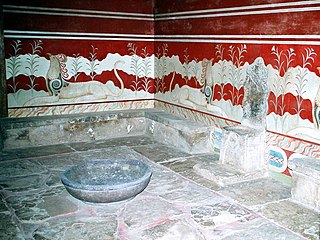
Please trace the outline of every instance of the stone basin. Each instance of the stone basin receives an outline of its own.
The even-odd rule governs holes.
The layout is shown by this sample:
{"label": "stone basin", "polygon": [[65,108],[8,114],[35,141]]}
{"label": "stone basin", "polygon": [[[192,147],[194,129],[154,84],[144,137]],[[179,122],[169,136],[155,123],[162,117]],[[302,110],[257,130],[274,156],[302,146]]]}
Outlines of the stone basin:
{"label": "stone basin", "polygon": [[61,180],[69,193],[74,197],[85,202],[100,203],[107,203],[125,200],[133,197],[140,193],[145,189],[149,182],[152,174],[151,168],[145,163],[139,160],[115,159],[109,160],[96,160],[87,162],[73,166],[65,170],[65,171],[61,177]]}

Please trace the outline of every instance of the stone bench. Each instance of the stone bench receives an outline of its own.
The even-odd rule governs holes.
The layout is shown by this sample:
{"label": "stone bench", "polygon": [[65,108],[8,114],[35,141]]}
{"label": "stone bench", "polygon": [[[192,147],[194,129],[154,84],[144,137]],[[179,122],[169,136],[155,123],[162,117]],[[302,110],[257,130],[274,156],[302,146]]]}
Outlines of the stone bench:
{"label": "stone bench", "polygon": [[320,211],[320,159],[310,158],[296,158],[288,162],[288,166],[292,173],[292,188],[291,190],[292,200],[302,204],[317,211]]}
{"label": "stone bench", "polygon": [[210,136],[213,134],[215,128],[207,125],[182,118],[176,116],[165,112],[146,112],[146,117],[149,122],[150,120],[149,128],[150,132],[149,133],[158,141],[188,153],[194,154],[207,153],[215,151],[214,150],[212,139]]}
{"label": "stone bench", "polygon": [[8,118],[0,119],[0,149],[10,149],[67,143],[91,141],[122,137],[142,135],[148,135],[153,137],[154,139],[167,145],[192,154],[197,153],[209,153],[213,148],[210,142],[210,135],[214,128],[170,114],[160,111],[152,109],[144,110],[132,110],[114,111],[80,114],[52,116],[44,116],[24,118]]}
{"label": "stone bench", "polygon": [[111,112],[106,112],[79,114],[45,116],[22,118],[10,118],[0,119],[1,135],[4,149],[9,149],[40,146],[76,142],[98,140],[118,137],[139,135],[146,132],[146,127],[144,113],[137,111],[113,111]]}

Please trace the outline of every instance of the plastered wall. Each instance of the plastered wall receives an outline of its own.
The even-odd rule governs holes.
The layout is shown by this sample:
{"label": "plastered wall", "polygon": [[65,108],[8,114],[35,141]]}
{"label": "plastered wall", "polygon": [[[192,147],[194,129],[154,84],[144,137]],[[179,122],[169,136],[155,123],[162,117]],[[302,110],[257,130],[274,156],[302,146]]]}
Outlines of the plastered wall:
{"label": "plastered wall", "polygon": [[153,78],[154,66],[153,62],[154,44],[153,4],[151,0],[129,1],[80,1],[69,2],[61,1],[4,1],[3,9],[4,15],[4,36],[6,60],[6,76],[8,95],[8,111],[10,117],[21,117],[103,111],[114,109],[152,108],[154,104],[154,89]]}
{"label": "plastered wall", "polygon": [[[8,112],[10,117],[21,117],[103,111],[118,109],[158,108],[188,118],[216,126],[216,131],[214,136],[216,147],[219,147],[222,126],[238,124],[242,117],[243,84],[247,67],[258,57],[262,57],[268,69],[270,93],[268,100],[267,129],[270,167],[273,172],[291,176],[286,164],[294,157],[320,157],[320,132],[319,128],[320,82],[319,64],[320,44],[319,38],[320,26],[319,1],[286,1],[272,0],[220,1],[180,0],[174,1],[164,0],[154,2],[150,0],[129,1],[56,1],[52,2],[36,1],[31,2],[12,0],[3,2],[4,22],[4,37],[6,60],[6,77],[8,96]],[[211,77],[204,83],[202,76],[205,61],[208,60]],[[205,85],[208,92],[201,92]]]}
{"label": "plastered wall", "polygon": [[[287,167],[287,163],[293,158],[306,156],[320,158],[320,134],[319,125],[320,91],[319,62],[320,48],[319,36],[320,28],[315,22],[320,18],[318,1],[176,1],[170,5],[168,1],[157,2],[155,28],[157,39],[155,43],[155,53],[161,56],[161,63],[155,74],[160,73],[159,82],[164,82],[163,86],[156,94],[156,107],[197,121],[201,121],[217,126],[215,136],[216,144],[219,148],[222,126],[238,124],[242,117],[243,83],[245,79],[247,67],[258,57],[262,57],[268,69],[270,93],[268,100],[268,111],[266,120],[268,139],[270,169],[274,172],[290,176],[290,171]],[[212,75],[205,83],[201,78],[201,69],[202,63],[205,58],[212,61],[209,67]],[[200,91],[206,87],[207,96]]]}

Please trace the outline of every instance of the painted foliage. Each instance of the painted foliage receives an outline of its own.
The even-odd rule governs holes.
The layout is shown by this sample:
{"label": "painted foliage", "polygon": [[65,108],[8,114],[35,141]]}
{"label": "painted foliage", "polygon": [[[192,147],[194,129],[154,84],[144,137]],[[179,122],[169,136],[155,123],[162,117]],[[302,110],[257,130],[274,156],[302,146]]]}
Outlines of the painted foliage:
{"label": "painted foliage", "polygon": [[[242,103],[244,91],[243,84],[247,67],[252,63],[256,56],[254,50],[252,55],[249,49],[253,49],[257,46],[245,44],[211,44],[205,47],[211,48],[211,53],[203,56],[190,55],[195,52],[189,47],[185,47],[183,56],[174,53],[180,51],[174,47],[170,53],[170,43],[159,44],[155,54],[145,46],[132,43],[125,43],[126,51],[122,53],[108,53],[105,48],[99,55],[99,47],[92,45],[87,47],[88,53],[58,54],[51,54],[50,58],[42,40],[32,40],[26,41],[12,40],[7,42],[11,49],[6,59],[7,71],[7,83],[9,95],[9,107],[38,106],[44,105],[71,104],[89,102],[116,101],[138,99],[152,99],[155,92],[158,99],[177,104],[186,107],[206,112],[235,121],[240,122],[242,115]],[[320,80],[316,63],[317,53],[315,47],[305,47],[265,45],[260,54],[264,59],[269,71],[269,83],[270,91],[268,103],[267,129],[276,132],[313,141],[319,142],[319,110]],[[207,79],[202,79],[205,74]]]}
{"label": "painted foliage", "polygon": [[[156,106],[167,111],[178,114],[184,117],[214,125],[218,128],[215,135],[215,146],[219,145],[220,137],[218,129],[224,126],[238,124],[241,120],[243,114],[242,109],[244,89],[243,84],[245,77],[246,70],[258,57],[262,57],[268,70],[270,92],[268,98],[268,110],[266,119],[267,127],[267,142],[269,147],[273,146],[283,150],[315,158],[320,158],[319,105],[320,87],[319,70],[319,25],[314,24],[320,18],[318,1],[282,1],[278,0],[268,1],[202,1],[196,0],[186,4],[172,3],[165,0],[158,3],[156,7],[156,29],[161,38],[155,45],[167,44],[167,53],[168,59],[179,59],[172,68],[176,71],[175,80],[170,85],[171,73],[162,81],[166,82],[165,88],[173,86],[172,91],[167,93],[157,92],[156,97],[159,101]],[[205,86],[205,97],[200,95],[202,87],[185,83],[182,65],[189,64],[184,59],[200,61],[205,58],[212,60],[211,71],[212,80],[208,80],[210,86]],[[270,164],[274,163],[272,170],[290,175],[285,160],[278,164],[273,161],[271,156],[276,155],[276,159],[288,159],[277,150],[269,153]],[[202,78],[198,77],[198,85]],[[180,94],[173,94],[176,90]],[[172,96],[181,96],[176,99]],[[205,104],[206,99],[209,105]]]}
{"label": "painted foliage", "polygon": [[[309,47],[301,48],[297,50],[293,48],[281,49],[277,46],[265,46],[265,50],[261,54],[265,61],[269,71],[269,85],[271,90],[269,96],[268,127],[269,130],[286,133],[299,126],[305,121],[305,125],[311,128],[318,128],[317,118],[319,117],[313,112],[318,106],[315,100],[319,98],[319,91],[320,81],[317,68],[315,61],[317,54],[313,47]],[[243,82],[245,78],[246,69],[253,61],[257,56],[253,55],[249,56],[250,47],[254,49],[257,46],[242,44],[238,45],[216,44],[212,56],[203,56],[214,60],[210,67],[211,75],[210,84],[212,88],[212,94],[210,101],[215,107],[221,107],[220,112],[227,108],[222,106],[226,101],[232,110],[228,112],[221,113],[217,113],[218,116],[225,116],[229,119],[238,121],[241,117],[241,111],[235,111],[238,105],[241,107],[244,91],[243,86]],[[159,66],[157,79],[167,83],[161,88],[165,90],[158,90],[157,97],[170,101],[178,103],[181,99],[176,100],[169,96],[161,96],[162,93],[170,90],[170,85],[174,86],[172,92],[179,89],[183,86],[187,85],[191,88],[199,91],[203,86],[200,82],[201,62],[191,61],[180,61],[180,59],[189,59],[190,55],[179,57],[173,53],[171,57],[161,56],[161,61],[166,63]],[[204,110],[199,103],[199,98],[195,104],[184,104],[188,107]],[[286,119],[294,116],[296,120],[291,127],[286,123]],[[172,72],[176,73],[173,85],[169,76]],[[186,71],[186,69],[193,69],[193,71]],[[194,79],[193,82],[185,79]],[[164,44],[167,48],[169,44]],[[165,74],[168,79],[164,79]]]}
{"label": "painted foliage", "polygon": [[[10,117],[45,115],[153,107],[153,101],[158,108],[198,121],[217,126],[215,145],[219,146],[219,127],[240,123],[243,114],[242,107],[245,90],[243,86],[247,69],[257,57],[262,57],[268,70],[269,93],[267,118],[268,144],[282,149],[318,158],[320,150],[320,121],[319,36],[319,25],[314,23],[320,18],[318,1],[238,1],[203,1],[197,0],[183,4],[166,1],[134,1],[130,4],[122,3],[87,1],[68,2],[59,0],[53,3],[41,2],[41,6],[17,0],[4,2],[6,67],[9,111]],[[274,170],[288,174],[285,154],[278,149],[273,149],[269,157]],[[82,15],[74,14],[80,9]]]}
{"label": "painted foliage", "polygon": [[[317,62],[317,57],[320,50],[318,46],[309,46],[263,45],[257,46],[253,44],[199,44],[204,51],[211,54],[200,55],[199,51],[193,50],[185,43],[185,50],[181,50],[181,44],[177,45],[168,43],[163,43],[162,47],[166,47],[166,55],[161,56],[165,67],[156,71],[163,74],[157,77],[167,84],[162,88],[166,91],[158,91],[155,98],[194,111],[208,113],[226,120],[224,124],[220,125],[214,124],[218,127],[224,127],[230,121],[235,123],[240,122],[243,114],[242,109],[244,90],[243,84],[246,74],[246,69],[259,55],[264,59],[268,72],[268,82],[270,90],[268,101],[268,110],[266,119],[267,130],[298,139],[302,139],[319,145],[320,141],[319,116],[320,80]],[[205,81],[201,80],[201,72],[203,61],[197,61],[194,59],[210,59]],[[286,162],[277,171],[284,173],[289,175]],[[204,87],[211,88],[208,95],[202,91]],[[200,71],[186,71],[186,69],[196,69]],[[277,170],[276,163],[271,170]],[[194,55],[185,53],[193,51]],[[173,71],[176,76],[172,79]],[[304,149],[299,152],[304,153]]]}
{"label": "painted foliage", "polygon": [[95,102],[116,101],[146,99],[153,99],[154,90],[153,77],[153,51],[152,46],[141,46],[134,43],[118,43],[123,49],[121,53],[109,53],[105,46],[99,47],[92,44],[86,47],[87,53],[82,48],[80,53],[75,49],[66,49],[67,53],[63,53],[62,49],[58,49],[59,53],[53,54],[58,50],[45,47],[51,42],[47,40],[6,40],[8,52],[6,59],[7,72],[6,73],[8,90],[9,108],[50,105],[73,104],[77,104]]}

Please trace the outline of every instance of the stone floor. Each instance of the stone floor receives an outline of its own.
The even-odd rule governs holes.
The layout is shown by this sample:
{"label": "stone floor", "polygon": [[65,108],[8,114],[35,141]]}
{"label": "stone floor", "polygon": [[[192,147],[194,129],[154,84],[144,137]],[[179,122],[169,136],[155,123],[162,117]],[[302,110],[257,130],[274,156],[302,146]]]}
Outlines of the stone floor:
{"label": "stone floor", "polygon": [[[227,173],[217,165],[218,156],[214,154],[192,155],[169,148],[146,136],[140,136],[85,143],[77,143],[43,147],[12,150],[0,153],[0,191],[1,195],[0,208],[0,239],[53,239],[75,240],[86,239],[148,240],[159,239],[163,240],[224,239],[256,239],[285,239],[319,239],[319,213],[290,201],[290,187],[268,178],[242,182],[237,182],[236,177],[230,176],[231,182],[222,181]],[[124,202],[105,204],[89,204],[81,202],[68,194],[60,181],[60,174],[69,166],[88,160],[116,157],[127,157],[148,161],[153,170],[153,176],[147,188],[135,198]],[[204,178],[201,169],[215,169],[222,177]],[[231,174],[238,175],[235,169]]]}

